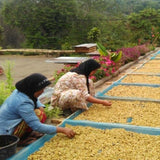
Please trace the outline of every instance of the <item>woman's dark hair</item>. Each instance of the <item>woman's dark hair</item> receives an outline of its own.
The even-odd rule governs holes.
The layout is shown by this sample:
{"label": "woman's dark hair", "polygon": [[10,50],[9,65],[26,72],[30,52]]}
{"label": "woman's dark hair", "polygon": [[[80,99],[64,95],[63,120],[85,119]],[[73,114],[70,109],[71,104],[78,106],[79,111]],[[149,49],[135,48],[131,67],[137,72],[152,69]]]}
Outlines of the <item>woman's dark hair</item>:
{"label": "woman's dark hair", "polygon": [[77,72],[75,73],[85,75],[86,79],[86,84],[88,89],[88,93],[90,93],[89,88],[89,76],[91,72],[99,68],[100,68],[100,64],[95,60],[93,59],[89,59],[80,64],[77,68],[71,69],[71,72]]}

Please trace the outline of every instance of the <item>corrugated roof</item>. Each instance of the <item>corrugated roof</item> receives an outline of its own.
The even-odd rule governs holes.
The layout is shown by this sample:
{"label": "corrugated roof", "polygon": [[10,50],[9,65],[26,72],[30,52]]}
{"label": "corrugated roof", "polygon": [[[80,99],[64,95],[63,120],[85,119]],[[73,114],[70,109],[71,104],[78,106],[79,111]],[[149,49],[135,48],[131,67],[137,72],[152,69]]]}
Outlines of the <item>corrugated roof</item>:
{"label": "corrugated roof", "polygon": [[84,44],[77,45],[74,47],[87,47],[85,48],[95,47],[96,45],[96,43],[89,43],[87,44],[88,43]]}

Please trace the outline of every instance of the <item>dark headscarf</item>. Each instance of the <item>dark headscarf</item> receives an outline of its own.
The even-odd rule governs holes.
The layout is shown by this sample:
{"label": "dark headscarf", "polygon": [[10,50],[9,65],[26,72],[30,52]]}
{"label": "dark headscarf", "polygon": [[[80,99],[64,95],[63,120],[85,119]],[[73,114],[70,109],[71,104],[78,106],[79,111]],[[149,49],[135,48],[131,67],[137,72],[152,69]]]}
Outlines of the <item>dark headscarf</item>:
{"label": "dark headscarf", "polygon": [[17,82],[15,86],[16,86],[17,90],[24,93],[32,99],[35,105],[35,109],[37,107],[36,102],[37,102],[37,98],[35,96],[34,98],[34,93],[41,90],[42,89],[43,89],[47,86],[51,84],[51,83],[44,75],[37,73],[33,73],[35,74],[32,74],[21,80]]}
{"label": "dark headscarf", "polygon": [[77,72],[75,73],[85,75],[86,79],[86,84],[88,89],[88,93],[90,93],[89,88],[89,76],[91,72],[99,68],[100,68],[100,64],[95,60],[94,59],[90,59],[88,60],[87,60],[80,64],[77,68],[71,69],[71,72]]}

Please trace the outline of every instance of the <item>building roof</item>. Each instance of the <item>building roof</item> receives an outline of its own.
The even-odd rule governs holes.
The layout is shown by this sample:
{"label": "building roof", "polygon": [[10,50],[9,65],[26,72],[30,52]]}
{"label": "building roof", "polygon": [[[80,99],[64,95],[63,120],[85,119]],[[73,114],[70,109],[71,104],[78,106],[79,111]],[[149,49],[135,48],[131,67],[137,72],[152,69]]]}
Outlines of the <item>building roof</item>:
{"label": "building roof", "polygon": [[95,47],[96,45],[96,43],[88,43],[84,44],[77,45],[74,47],[87,47],[85,48]]}

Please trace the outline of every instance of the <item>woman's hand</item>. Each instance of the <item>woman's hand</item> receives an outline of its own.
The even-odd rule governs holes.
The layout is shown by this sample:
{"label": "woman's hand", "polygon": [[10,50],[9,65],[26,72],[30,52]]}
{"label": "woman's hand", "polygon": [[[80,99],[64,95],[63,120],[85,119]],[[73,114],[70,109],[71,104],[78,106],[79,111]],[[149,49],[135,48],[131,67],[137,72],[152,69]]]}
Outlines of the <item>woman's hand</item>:
{"label": "woman's hand", "polygon": [[87,99],[88,102],[93,103],[101,104],[105,106],[110,106],[113,104],[109,101],[100,99],[94,97],[90,95]]}
{"label": "woman's hand", "polygon": [[72,129],[68,128],[64,128],[65,130],[64,129],[64,134],[66,134],[69,138],[73,138],[75,135],[75,133]]}
{"label": "woman's hand", "polygon": [[68,128],[57,127],[57,133],[64,133],[64,134],[68,136],[66,137],[73,138],[75,135],[75,133],[72,129]]}
{"label": "woman's hand", "polygon": [[44,107],[39,107],[39,108],[42,112],[46,112],[44,110]]}
{"label": "woman's hand", "polygon": [[111,106],[112,104],[110,101],[104,100],[103,99],[102,104],[105,106]]}

